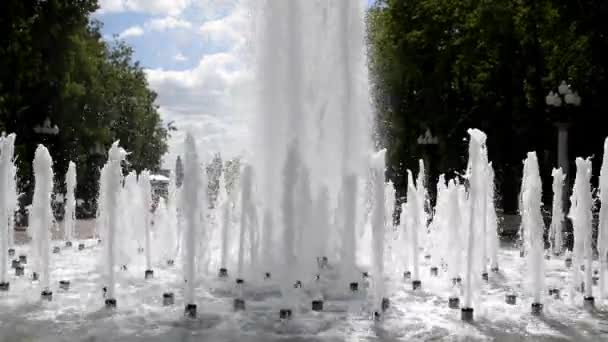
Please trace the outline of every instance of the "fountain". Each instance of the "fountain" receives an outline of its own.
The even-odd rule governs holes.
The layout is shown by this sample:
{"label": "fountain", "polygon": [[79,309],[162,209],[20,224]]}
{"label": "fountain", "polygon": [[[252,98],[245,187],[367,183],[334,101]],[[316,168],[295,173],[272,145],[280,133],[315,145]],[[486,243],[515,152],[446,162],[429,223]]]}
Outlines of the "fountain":
{"label": "fountain", "polygon": [[543,237],[544,229],[544,225],[541,212],[541,207],[542,187],[538,163],[535,152],[529,152],[527,158],[524,162],[524,167],[526,171],[526,176],[523,180],[522,187],[523,208],[522,219],[524,230],[527,234],[525,240],[527,253],[527,262],[530,284],[530,288],[533,296],[532,313],[537,315],[542,312],[543,305],[540,298],[544,288],[544,262],[543,258],[544,248],[544,241]]}
{"label": "fountain", "polygon": [[42,145],[38,145],[35,154],[33,165],[35,180],[35,186],[32,207],[30,213],[30,219],[32,234],[32,238],[35,248],[35,259],[36,261],[34,269],[40,274],[40,279],[42,291],[42,297],[49,300],[53,297],[50,288],[50,247],[51,235],[50,231],[54,220],[51,207],[51,195],[53,187],[53,178],[52,159],[47,149]]}
{"label": "fountain", "polygon": [[[461,310],[461,318],[465,321],[472,321],[474,309],[473,307],[474,285],[474,281],[473,274],[476,273],[474,262],[476,247],[476,224],[475,215],[480,205],[480,199],[485,207],[485,198],[480,198],[479,194],[484,194],[485,190],[483,187],[485,166],[482,156],[484,155],[486,135],[478,129],[469,129],[468,132],[470,136],[469,149],[469,157],[467,169],[467,177],[470,189],[469,196],[469,217],[466,248],[466,267],[464,297],[464,305]],[[486,216],[481,216],[484,220]]]}
{"label": "fountain", "polygon": [[552,171],[553,182],[552,187],[553,191],[552,212],[552,216],[549,235],[549,241],[551,244],[551,250],[555,255],[559,255],[562,253],[563,245],[563,225],[565,220],[562,206],[563,190],[565,176],[560,167]]}
{"label": "fountain", "polygon": [[226,180],[225,182],[226,173],[223,172],[220,180],[218,200],[221,210],[222,233],[221,238],[222,243],[221,246],[221,254],[219,276],[222,277],[227,277],[228,275],[227,265],[229,248],[228,246],[229,240],[229,236],[231,225],[231,219],[233,202],[226,190]]}
{"label": "fountain", "polygon": [[381,312],[385,311],[385,306],[388,307],[388,298],[385,297],[384,272],[384,245],[386,225],[385,190],[385,156],[386,150],[381,150],[372,157],[371,163],[373,182],[373,192],[374,196],[372,216],[372,226],[373,236],[372,240],[373,262],[373,270],[374,298],[375,302],[374,309],[375,315],[379,316]]}
{"label": "fountain", "polygon": [[499,243],[498,222],[494,198],[495,186],[494,182],[495,174],[491,162],[490,162],[487,169],[488,175],[487,188],[486,186],[487,194],[487,214],[486,218],[487,222],[487,246],[489,246],[490,262],[490,270],[495,273],[499,271],[498,255],[500,242]]}
{"label": "fountain", "polygon": [[[419,247],[418,234],[423,224],[421,221],[422,219],[420,216],[421,210],[419,209],[422,204],[420,198],[418,197],[420,193],[414,184],[412,173],[408,169],[408,211],[412,216],[410,234],[411,242],[412,266],[412,287],[414,291],[421,288],[421,282],[419,274],[419,254],[420,252]],[[422,186],[422,184],[418,182],[417,186]]]}
{"label": "fountain", "polygon": [[608,275],[608,266],[607,262],[608,256],[608,137],[604,143],[604,153],[600,173],[599,186],[601,206],[600,210],[598,232],[598,238],[597,242],[599,257],[599,292],[600,298],[604,298],[608,295],[608,291],[606,283],[606,278]]}
{"label": "fountain", "polygon": [[[243,308],[244,306],[244,301],[242,291],[242,286],[244,278],[244,272],[245,264],[244,266],[245,250],[245,235],[246,231],[252,231],[254,230],[251,212],[254,210],[252,200],[252,181],[253,173],[251,165],[247,165],[243,168],[241,183],[241,216],[239,238],[238,261],[236,282],[239,284],[239,298],[236,298],[243,301]],[[253,243],[250,238],[250,249],[254,249]]]}
{"label": "fountain", "polygon": [[450,305],[455,306],[457,309],[459,305],[460,285],[458,279],[460,279],[463,253],[463,245],[461,239],[462,235],[461,222],[464,222],[461,218],[461,200],[460,187],[455,180],[451,180],[448,185],[447,192],[445,195],[449,201],[449,222],[452,224],[447,229],[447,241],[449,242],[449,246],[446,245],[446,252],[448,263],[448,273],[453,285],[450,297]]}
{"label": "fountain", "polygon": [[[570,217],[573,221],[574,239],[574,247],[573,252],[574,266],[572,270],[574,282],[573,288],[581,284],[580,279],[579,267],[584,265],[585,277],[583,284],[584,300],[585,307],[592,308],[595,300],[593,296],[592,287],[593,283],[592,274],[592,261],[593,257],[592,246],[592,238],[593,234],[592,225],[592,197],[590,181],[591,173],[591,159],[583,159],[579,157],[576,160],[577,171],[571,199]],[[582,263],[585,259],[585,264]]]}
{"label": "fountain", "polygon": [[201,169],[195,141],[192,135],[188,134],[186,137],[185,144],[184,172],[182,197],[182,208],[185,219],[185,232],[184,236],[185,246],[184,267],[183,265],[185,284],[184,300],[186,304],[185,309],[185,314],[189,317],[194,318],[197,314],[197,306],[195,302],[196,271],[197,241],[197,230],[201,225],[201,211],[205,206],[204,196],[202,195],[203,187],[205,183]]}
{"label": "fountain", "polygon": [[[394,339],[497,339],[509,325],[517,328],[506,331],[516,339],[577,339],[581,328],[590,339],[605,340],[602,330],[588,328],[603,325],[601,315],[584,315],[566,299],[574,298],[553,285],[559,282],[580,286],[580,266],[585,262],[585,304],[589,307],[594,267],[589,248],[591,202],[588,178],[577,181],[571,217],[575,220],[574,268],[565,270],[566,255],[557,255],[548,263],[542,259],[542,226],[539,222],[540,186],[536,157],[531,155],[525,166],[521,209],[525,242],[525,266],[512,248],[498,245],[494,175],[485,144],[485,133],[470,129],[469,162],[464,177],[447,172],[439,181],[437,205],[432,209],[426,193],[427,182],[423,163],[416,178],[408,172],[407,202],[398,202],[402,209],[399,227],[393,227],[394,188],[385,178],[384,159],[395,157],[384,151],[373,153],[364,47],[364,3],[357,1],[268,0],[251,2],[263,10],[252,15],[259,19],[252,46],[256,48],[254,117],[251,150],[240,159],[243,171],[232,179],[223,173],[217,203],[207,203],[209,184],[194,136],[186,136],[184,184],[178,189],[172,179],[167,194],[150,214],[148,173],[123,175],[121,166],[129,168],[127,153],[114,143],[100,177],[96,231],[102,241],[79,239],[84,249],[80,252],[73,249],[51,255],[50,274],[60,282],[56,303],[31,306],[30,277],[10,277],[10,291],[0,293],[0,321],[4,323],[0,338],[22,333],[24,339],[45,340],[59,331],[69,339],[80,339],[71,332],[87,331],[91,338],[126,340],[145,323],[145,340],[171,340],[180,334],[235,340],[262,333],[266,340],[297,338],[341,339],[346,330],[353,339],[374,339],[379,332]],[[15,260],[15,270],[40,273],[41,285],[48,276],[41,267],[30,267],[44,261],[36,252],[40,238],[18,246],[17,255],[24,255],[23,261]],[[13,159],[0,153],[0,180],[14,177],[14,167],[2,162]],[[534,302],[533,311],[550,319],[529,319],[530,308],[516,305],[518,295],[522,302]],[[108,308],[116,307],[118,296],[121,302],[121,310],[99,312],[100,286]],[[473,321],[473,310],[482,323],[463,326],[454,320],[459,308],[462,321]],[[154,281],[145,282],[140,272],[154,268]],[[185,316],[198,320],[184,319],[174,304],[183,297]],[[605,213],[601,212],[600,242],[605,237]],[[236,296],[233,291],[235,285],[217,277],[238,277]],[[0,206],[11,207],[14,200],[1,197]],[[606,176],[603,172],[599,195],[604,196]],[[489,269],[491,283],[486,285],[481,278]],[[33,205],[31,230],[38,228]],[[529,283],[531,291],[522,292],[519,283]],[[578,282],[564,275],[568,272],[578,274]],[[548,291],[543,284],[549,284],[551,299],[540,296]],[[371,329],[369,317],[380,318]],[[0,232],[2,247],[9,240]],[[4,256],[5,271],[11,260]],[[563,330],[553,322],[569,325]],[[10,328],[16,318],[19,329]],[[46,244],[47,265],[50,244]],[[24,254],[31,253],[29,265]],[[414,281],[404,285],[403,278]]]}
{"label": "fountain", "polygon": [[145,244],[144,248],[146,268],[145,273],[145,278],[147,279],[152,278],[154,273],[152,269],[152,252],[151,243],[152,239],[150,225],[151,223],[150,212],[152,205],[152,194],[149,171],[145,170],[140,173],[138,184],[140,185],[141,197],[142,197],[141,202],[141,216],[143,221],[144,235],[144,240]]}
{"label": "fountain", "polygon": [[76,219],[75,214],[76,204],[75,191],[77,183],[76,170],[76,165],[74,162],[70,161],[68,165],[68,169],[65,176],[66,195],[64,219],[63,218],[64,228],[65,247],[71,247],[75,236],[75,225]]}
{"label": "fountain", "polygon": [[16,193],[14,184],[15,182],[14,167],[14,148],[15,134],[11,134],[7,136],[3,135],[0,138],[0,222],[10,222],[6,228],[0,227],[0,291],[6,291],[10,288],[8,277],[9,252],[7,253],[12,246],[13,223],[14,221],[13,216],[16,200],[13,194]]}
{"label": "fountain", "polygon": [[102,223],[108,225],[104,227],[105,254],[106,258],[107,284],[107,290],[105,302],[106,307],[111,308],[116,307],[117,303],[115,293],[116,284],[115,271],[117,249],[116,248],[117,242],[118,218],[119,214],[118,209],[118,204],[122,186],[121,184],[123,176],[121,163],[126,159],[126,151],[119,146],[119,142],[115,141],[112,145],[108,152],[108,159],[102,170],[101,183],[105,185],[100,187],[100,191],[103,191],[102,215],[99,219]]}

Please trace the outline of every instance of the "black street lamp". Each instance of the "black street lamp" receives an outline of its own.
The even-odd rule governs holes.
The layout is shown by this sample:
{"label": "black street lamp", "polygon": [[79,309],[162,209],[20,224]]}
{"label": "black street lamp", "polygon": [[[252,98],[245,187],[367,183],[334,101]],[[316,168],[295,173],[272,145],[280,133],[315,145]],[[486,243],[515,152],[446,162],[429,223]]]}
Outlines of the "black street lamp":
{"label": "black street lamp", "polygon": [[564,182],[563,201],[563,207],[565,210],[568,206],[568,192],[569,164],[568,141],[569,130],[574,112],[574,107],[580,107],[582,100],[577,91],[574,91],[571,86],[563,80],[558,87],[556,92],[550,91],[545,100],[549,110],[552,115],[554,123],[558,130],[557,153],[558,165],[565,174],[566,181]]}

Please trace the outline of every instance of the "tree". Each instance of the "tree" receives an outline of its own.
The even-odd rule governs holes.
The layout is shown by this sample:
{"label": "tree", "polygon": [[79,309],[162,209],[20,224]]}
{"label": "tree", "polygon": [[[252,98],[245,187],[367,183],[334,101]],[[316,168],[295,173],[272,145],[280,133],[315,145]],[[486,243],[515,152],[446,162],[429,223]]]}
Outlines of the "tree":
{"label": "tree", "polygon": [[[62,1],[58,0],[7,0],[0,3],[0,62],[3,66],[0,70],[0,129],[17,134],[16,154],[18,159],[20,190],[29,195],[33,190],[31,164],[37,144],[42,143],[48,147],[55,162],[54,169],[58,177],[64,176],[69,160],[75,161],[79,167],[77,196],[87,200],[95,198],[99,168],[105,159],[94,147],[100,144],[105,150],[116,138],[131,152],[129,168],[140,170],[146,168],[154,170],[160,168],[160,159],[167,149],[167,128],[162,123],[154,102],[156,95],[149,89],[142,67],[132,58],[133,50],[121,41],[108,43],[103,40],[100,31],[101,24],[90,19],[90,14],[98,8],[97,0]],[[44,122],[47,118],[59,127],[59,135],[37,135],[32,128]],[[63,182],[57,181],[59,192]],[[23,200],[27,204],[30,200],[26,195]]]}
{"label": "tree", "polygon": [[[541,172],[546,186],[550,186],[550,172],[556,161],[554,119],[547,113],[544,96],[563,79],[573,83],[583,98],[585,114],[575,117],[574,136],[580,130],[587,134],[570,148],[574,155],[589,155],[600,152],[602,134],[598,120],[604,106],[593,99],[598,89],[606,89],[606,70],[604,60],[595,57],[606,51],[606,25],[599,13],[606,14],[608,6],[600,1],[563,2],[555,0],[526,1],[378,0],[368,13],[368,29],[370,69],[377,112],[377,127],[388,151],[389,174],[401,195],[405,195],[405,168],[416,168],[416,160],[426,153],[415,139],[428,128],[441,140],[433,154],[435,169],[431,171],[431,181],[435,181],[439,173],[453,174],[465,168],[466,128],[476,127],[488,132],[488,145],[505,211],[515,211],[521,171],[521,162],[528,150],[536,150],[541,158]],[[550,195],[550,187],[543,192]]]}

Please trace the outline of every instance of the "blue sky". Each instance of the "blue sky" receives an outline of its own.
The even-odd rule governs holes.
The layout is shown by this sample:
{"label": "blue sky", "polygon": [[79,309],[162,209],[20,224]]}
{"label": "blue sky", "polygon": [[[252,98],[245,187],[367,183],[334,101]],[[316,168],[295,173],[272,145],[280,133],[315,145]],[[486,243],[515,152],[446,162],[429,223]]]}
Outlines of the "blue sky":
{"label": "blue sky", "polygon": [[[164,121],[174,121],[179,130],[170,140],[170,152],[165,159],[165,165],[170,166],[177,154],[180,154],[185,132],[190,131],[196,136],[200,151],[207,151],[206,157],[210,158],[216,150],[229,155],[241,154],[245,137],[248,133],[247,112],[251,107],[242,101],[245,86],[252,77],[246,61],[248,36],[251,32],[250,12],[244,2],[257,0],[99,0],[100,8],[93,16],[104,24],[102,31],[106,40],[111,40],[113,35],[118,35],[134,48],[136,58],[146,70],[149,84],[159,95],[157,101]],[[369,4],[375,0],[367,0]]]}

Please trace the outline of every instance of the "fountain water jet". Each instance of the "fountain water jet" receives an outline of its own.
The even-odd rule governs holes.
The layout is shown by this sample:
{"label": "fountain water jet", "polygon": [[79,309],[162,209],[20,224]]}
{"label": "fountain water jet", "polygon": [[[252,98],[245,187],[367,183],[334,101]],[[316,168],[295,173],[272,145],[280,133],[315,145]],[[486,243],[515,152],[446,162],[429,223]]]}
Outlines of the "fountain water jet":
{"label": "fountain water jet", "polygon": [[65,177],[66,195],[65,210],[63,222],[64,222],[64,235],[66,242],[66,246],[70,247],[75,237],[75,221],[76,223],[75,212],[76,204],[75,191],[77,183],[76,166],[74,162],[70,161],[68,167]]}
{"label": "fountain water jet", "polygon": [[499,268],[498,256],[499,250],[499,239],[497,218],[494,195],[495,187],[494,181],[495,175],[491,162],[490,162],[487,169],[488,173],[487,197],[487,203],[488,207],[487,214],[487,245],[489,246],[490,260],[490,267],[492,272],[498,272]]}
{"label": "fountain water jet", "polygon": [[388,306],[388,298],[385,298],[384,269],[384,244],[386,224],[385,219],[386,214],[385,201],[385,156],[386,150],[382,150],[373,155],[371,162],[373,185],[373,192],[374,196],[372,216],[372,226],[373,238],[372,236],[373,265],[374,301],[375,301],[374,308],[376,314],[378,315],[385,310],[384,303]]}
{"label": "fountain water jet", "polygon": [[141,211],[144,229],[144,237],[145,245],[144,249],[146,266],[145,275],[146,279],[153,277],[152,262],[152,252],[151,243],[152,239],[151,234],[151,221],[150,212],[152,204],[152,192],[150,180],[150,175],[149,171],[145,170],[140,173],[138,184],[140,184],[142,212]]}
{"label": "fountain water jet", "polygon": [[[252,193],[253,171],[251,165],[246,165],[243,170],[241,177],[241,217],[240,222],[238,259],[237,274],[237,279],[244,279],[244,272],[245,264],[244,266],[245,250],[245,235],[247,231],[253,230],[251,217],[252,203]],[[250,241],[250,248],[253,248],[252,243],[254,242]]]}
{"label": "fountain water jet", "polygon": [[553,183],[552,186],[553,192],[552,215],[549,236],[549,240],[551,243],[551,249],[554,254],[558,255],[562,253],[563,245],[563,238],[562,234],[564,221],[565,220],[562,206],[563,200],[563,189],[565,176],[560,168],[552,170]]}
{"label": "fountain water jet", "polygon": [[473,299],[474,281],[473,277],[474,269],[474,257],[477,247],[475,243],[476,237],[475,217],[481,199],[485,206],[485,199],[479,195],[484,195],[482,184],[485,180],[483,178],[483,171],[486,166],[483,162],[482,154],[485,147],[486,137],[485,133],[477,129],[469,129],[468,132],[470,136],[469,149],[469,157],[467,169],[468,169],[467,175],[469,183],[469,216],[466,250],[466,270],[465,279],[464,306],[461,310],[461,316],[464,321],[471,321],[473,318]]}
{"label": "fountain water jet", "polygon": [[532,311],[533,314],[540,314],[542,307],[541,297],[544,287],[544,261],[543,257],[544,249],[544,241],[543,237],[544,229],[544,223],[542,218],[541,209],[542,186],[537,158],[535,152],[529,152],[527,158],[524,162],[524,167],[527,171],[522,186],[523,211],[522,216],[522,221],[526,234],[527,252],[527,261],[531,291],[533,296]]}
{"label": "fountain water jet", "polygon": [[222,232],[221,233],[221,248],[220,271],[220,276],[223,277],[228,275],[227,264],[229,244],[229,234],[231,226],[231,219],[233,202],[231,197],[226,190],[226,172],[222,172],[219,189],[220,189],[219,200],[221,211]]}
{"label": "fountain water jet", "polygon": [[106,249],[107,285],[107,291],[105,303],[108,308],[116,307],[115,286],[115,272],[116,256],[117,252],[116,247],[117,240],[118,220],[119,215],[118,208],[118,204],[121,193],[123,176],[121,164],[126,159],[126,151],[119,146],[119,142],[115,141],[112,145],[108,152],[108,160],[102,170],[102,182],[105,186],[100,186],[100,191],[103,190],[103,216],[97,218],[107,224],[105,238]]}
{"label": "fountain water jet", "polygon": [[16,201],[13,199],[15,191],[14,186],[15,181],[13,170],[15,168],[14,161],[14,148],[15,134],[8,134],[10,135],[0,137],[0,222],[10,222],[6,228],[0,226],[0,290],[9,290],[9,284],[7,275],[8,269],[8,251],[12,246],[11,237],[13,233],[12,225],[15,205]]}
{"label": "fountain water jet", "polygon": [[604,152],[602,164],[600,172],[599,186],[601,206],[600,210],[598,232],[598,239],[597,243],[599,256],[599,292],[600,298],[604,298],[608,295],[606,286],[606,278],[608,275],[608,267],[607,263],[608,257],[608,137],[604,143]]}
{"label": "fountain water jet", "polygon": [[184,234],[185,246],[184,269],[185,286],[184,299],[186,304],[185,309],[185,314],[190,317],[195,317],[197,313],[197,307],[194,303],[196,280],[195,274],[196,270],[197,240],[197,228],[204,224],[201,219],[201,211],[205,206],[203,187],[204,181],[195,141],[192,135],[188,133],[185,140],[184,176],[183,181],[182,195],[183,197],[181,202],[185,220],[185,230]]}
{"label": "fountain water jet", "polygon": [[52,159],[47,149],[42,145],[38,145],[33,163],[33,167],[35,179],[35,186],[30,219],[33,235],[32,239],[35,245],[36,265],[36,270],[40,274],[40,278],[42,290],[42,296],[50,300],[52,293],[50,290],[50,246],[51,236],[50,232],[53,222],[53,217],[51,205],[51,196],[53,188],[53,178]]}
{"label": "fountain water jet", "polygon": [[[283,230],[282,256],[284,261],[282,266],[281,275],[281,290],[283,298],[284,306],[281,310],[288,310],[295,305],[293,295],[293,285],[296,280],[295,269],[297,266],[297,258],[295,252],[295,193],[292,185],[297,183],[298,176],[299,158],[297,150],[298,144],[296,140],[291,143],[283,171],[283,199],[282,204]],[[291,317],[291,310],[289,315]]]}
{"label": "fountain water jet", "polygon": [[591,173],[591,159],[583,159],[579,157],[576,161],[577,170],[573,192],[571,198],[571,203],[570,216],[573,222],[574,238],[575,245],[573,250],[574,264],[573,270],[574,274],[574,288],[580,284],[579,267],[583,265],[583,257],[585,260],[584,302],[586,306],[593,306],[594,300],[592,289],[593,284],[592,265],[593,254],[592,249],[592,239],[593,235],[592,224],[592,197],[590,181]]}
{"label": "fountain water jet", "polygon": [[[408,198],[408,213],[412,215],[410,231],[411,244],[412,262],[413,267],[412,278],[412,285],[414,290],[419,289],[421,285],[421,282],[419,274],[419,252],[420,254],[419,245],[418,234],[421,229],[420,228],[424,225],[421,222],[422,218],[420,216],[421,211],[420,206],[422,205],[421,200],[419,197],[419,192],[414,184],[413,176],[410,170],[407,170],[408,176],[407,196]],[[423,186],[420,182],[417,186]]]}

